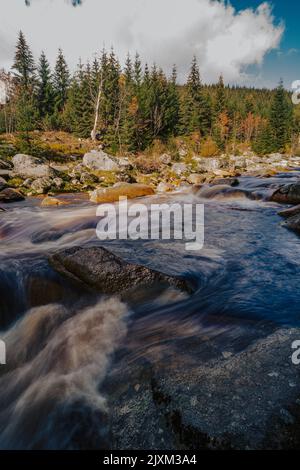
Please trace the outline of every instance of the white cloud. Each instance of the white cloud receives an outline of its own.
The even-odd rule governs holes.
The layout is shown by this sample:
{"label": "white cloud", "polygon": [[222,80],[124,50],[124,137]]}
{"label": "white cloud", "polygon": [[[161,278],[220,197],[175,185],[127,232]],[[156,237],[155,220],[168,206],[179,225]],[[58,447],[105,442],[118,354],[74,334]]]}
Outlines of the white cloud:
{"label": "white cloud", "polygon": [[108,48],[112,43],[118,53],[124,58],[128,50],[134,53],[137,49],[148,62],[155,61],[170,71],[173,62],[177,63],[181,79],[186,74],[193,55],[197,56],[204,81],[215,81],[222,71],[227,82],[241,82],[247,79],[246,68],[250,65],[261,65],[266,54],[279,46],[284,27],[275,23],[269,3],[262,3],[256,10],[248,9],[238,12],[230,5],[218,0],[86,0],[80,8],[73,8],[66,2],[59,0],[32,0],[30,7],[21,6],[19,0],[2,0],[2,14],[4,21],[0,23],[5,26],[10,35],[23,28],[37,54],[43,47],[53,63],[58,46],[63,47],[69,61],[74,67],[80,55],[84,61],[105,44]]}

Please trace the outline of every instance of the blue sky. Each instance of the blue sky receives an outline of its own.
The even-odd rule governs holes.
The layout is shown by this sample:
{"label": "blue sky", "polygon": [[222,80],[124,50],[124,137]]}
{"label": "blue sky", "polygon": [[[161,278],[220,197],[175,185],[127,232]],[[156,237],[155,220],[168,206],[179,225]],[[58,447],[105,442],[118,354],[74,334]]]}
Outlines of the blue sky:
{"label": "blue sky", "polygon": [[167,71],[171,71],[173,63],[178,64],[179,80],[183,81],[186,77],[193,54],[197,56],[203,81],[213,83],[222,72],[227,83],[252,85],[258,87],[275,87],[281,77],[288,89],[294,80],[300,80],[300,48],[298,26],[300,15],[300,4],[292,0],[274,0],[268,3],[261,0],[230,0],[231,7],[218,0],[83,0],[82,6],[74,8],[70,4],[70,0],[31,0],[31,7],[26,7],[23,0],[0,0],[0,67],[9,68],[12,63],[17,34],[20,29],[24,32],[36,57],[44,50],[54,65],[58,47],[62,47],[70,66],[74,71],[80,57],[84,61],[93,59],[95,53],[101,50],[104,44],[108,49],[113,45],[122,62],[128,51],[133,55],[137,49],[148,63],[155,61]]}
{"label": "blue sky", "polygon": [[[268,3],[272,4],[273,13],[276,22],[284,21],[285,29],[280,45],[280,50],[271,52],[266,55],[263,66],[261,67],[260,74],[264,83],[268,86],[273,86],[275,82],[282,78],[287,88],[289,88],[292,81],[300,79],[300,33],[299,29],[300,15],[300,3],[294,0],[274,0]],[[242,10],[246,8],[252,7],[256,8],[262,2],[258,0],[231,0],[231,4],[238,10]]]}

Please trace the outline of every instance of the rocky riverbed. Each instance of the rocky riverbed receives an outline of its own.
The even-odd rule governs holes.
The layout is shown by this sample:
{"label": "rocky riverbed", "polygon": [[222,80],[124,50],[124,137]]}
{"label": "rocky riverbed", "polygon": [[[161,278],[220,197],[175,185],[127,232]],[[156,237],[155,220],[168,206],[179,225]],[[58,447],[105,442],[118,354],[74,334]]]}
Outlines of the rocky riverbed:
{"label": "rocky riverbed", "polygon": [[[99,182],[83,195],[48,191],[40,197],[31,197],[31,189],[24,191],[19,179],[61,178],[64,182],[69,169],[58,175],[56,168],[26,156],[19,156],[8,163],[1,163],[4,173],[0,194],[8,190],[15,194],[7,204],[10,192],[2,194],[0,220],[0,310],[1,338],[7,343],[8,363],[0,368],[0,448],[42,449],[275,449],[300,448],[300,367],[292,359],[294,342],[300,340],[299,284],[300,267],[299,210],[300,176],[297,157],[286,160],[280,155],[271,157],[269,167],[252,157],[239,168],[190,168],[172,180],[162,181],[115,182],[111,194],[108,186],[105,195],[132,191],[147,205],[153,202],[203,203],[205,207],[205,247],[198,252],[187,252],[183,241],[151,240],[99,242],[94,231],[98,222],[95,203],[89,200],[95,190],[102,198],[105,187]],[[92,175],[100,156],[93,152],[82,162]],[[175,173],[183,170],[164,156],[165,167]],[[28,158],[37,173],[29,177]],[[158,191],[158,185],[167,185],[167,193]],[[17,187],[10,186],[14,178],[19,178]],[[40,205],[46,196],[53,203]],[[143,193],[140,186],[152,188]],[[132,178],[134,169],[126,170]],[[214,166],[213,159],[204,163]]]}

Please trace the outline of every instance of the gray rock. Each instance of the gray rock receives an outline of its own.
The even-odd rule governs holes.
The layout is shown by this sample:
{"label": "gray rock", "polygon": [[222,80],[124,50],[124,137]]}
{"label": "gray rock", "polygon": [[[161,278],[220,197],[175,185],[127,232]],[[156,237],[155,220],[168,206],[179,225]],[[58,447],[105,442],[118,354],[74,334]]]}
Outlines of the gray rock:
{"label": "gray rock", "polygon": [[[258,340],[241,352],[230,355],[221,354],[209,360],[182,362],[182,351],[176,353],[171,364],[148,359],[149,363],[139,364],[140,370],[136,367],[133,377],[122,377],[122,362],[120,365],[118,379],[122,386],[118,388],[116,381],[112,382],[110,404],[112,411],[112,428],[115,448],[130,449],[152,448],[153,436],[157,436],[157,429],[162,428],[160,439],[155,441],[155,448],[162,446],[169,449],[226,450],[241,450],[298,449],[300,444],[299,428],[300,420],[299,400],[300,390],[299,366],[291,364],[291,344],[300,337],[300,328],[279,330],[268,336]],[[142,390],[138,393],[132,391],[135,383],[143,383]],[[210,340],[212,349],[214,349],[214,340]],[[288,383],[293,383],[294,387],[289,387]]]}
{"label": "gray rock", "polygon": [[211,185],[228,185],[232,187],[238,186],[239,185],[239,181],[237,178],[233,177],[230,177],[226,178],[216,178],[211,181],[210,182]]}
{"label": "gray rock", "polygon": [[80,176],[80,182],[83,184],[97,183],[98,182],[98,178],[94,175],[86,172],[82,172]]}
{"label": "gray rock", "polygon": [[107,171],[117,171],[119,168],[119,166],[114,158],[110,156],[101,150],[99,151],[92,151],[85,154],[83,158],[83,165],[92,170]]}
{"label": "gray rock", "polygon": [[133,169],[133,167],[128,158],[126,157],[120,157],[116,159],[116,161],[121,170],[129,170]]}
{"label": "gray rock", "polygon": [[283,211],[278,212],[278,216],[279,215],[285,218],[293,217],[294,216],[300,214],[300,204],[295,206],[294,206],[290,208],[282,210]]}
{"label": "gray rock", "polygon": [[283,223],[283,226],[289,229],[297,232],[300,233],[300,214],[298,214],[288,218],[286,222]]}
{"label": "gray rock", "polygon": [[170,165],[172,161],[172,159],[171,155],[170,155],[166,153],[162,155],[159,158],[160,163],[164,165]]}
{"label": "gray rock", "polygon": [[13,157],[12,161],[14,166],[13,170],[16,175],[27,178],[38,178],[55,176],[55,171],[47,164],[43,160],[33,157],[29,155],[22,154],[18,154]]}
{"label": "gray rock", "polygon": [[102,247],[97,247],[85,248],[75,247],[56,253],[49,258],[50,263],[55,270],[66,277],[89,288],[105,294],[118,294],[139,287],[146,286],[148,287],[157,283],[162,283],[176,287],[182,290],[190,291],[190,287],[185,280],[178,277],[164,274],[141,265],[133,264],[122,259],[106,249]]}
{"label": "gray rock", "polygon": [[64,186],[64,182],[62,178],[58,177],[54,178],[53,177],[52,184],[55,188],[59,190],[60,189]]}
{"label": "gray rock", "polygon": [[174,163],[171,168],[174,173],[178,176],[180,176],[187,172],[188,170],[188,168],[186,164],[184,163]]}
{"label": "gray rock", "polygon": [[271,197],[270,200],[274,202],[290,204],[299,204],[300,202],[300,183],[293,183],[295,184],[290,184],[282,186],[275,191]]}
{"label": "gray rock", "polygon": [[31,185],[31,190],[38,194],[43,194],[50,190],[51,186],[52,188],[53,181],[52,179],[47,177],[42,177],[44,178],[39,178],[33,181],[33,182]]}
{"label": "gray rock", "polygon": [[223,164],[224,163],[222,159],[218,158],[199,158],[198,160],[197,158],[197,163],[198,171],[200,172],[204,172],[208,173],[212,172],[221,168]]}

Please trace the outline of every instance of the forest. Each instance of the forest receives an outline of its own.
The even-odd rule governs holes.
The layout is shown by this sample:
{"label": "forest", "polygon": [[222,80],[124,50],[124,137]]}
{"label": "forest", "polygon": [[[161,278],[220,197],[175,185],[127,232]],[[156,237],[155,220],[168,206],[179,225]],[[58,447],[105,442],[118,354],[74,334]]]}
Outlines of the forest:
{"label": "forest", "polygon": [[6,102],[0,106],[0,133],[12,134],[17,133],[21,147],[31,147],[32,131],[64,131],[84,139],[91,139],[100,143],[113,154],[137,153],[142,152],[161,142],[176,152],[176,138],[185,139],[195,152],[207,157],[227,153],[235,153],[250,149],[260,155],[277,152],[288,153],[297,153],[299,144],[300,114],[299,107],[292,104],[291,96],[280,80],[276,90],[250,88],[225,85],[226,77],[220,75],[215,84],[203,84],[196,57],[192,58],[186,83],[178,84],[176,64],[169,77],[157,64],[144,64],[138,53],[133,57],[128,54],[123,67],[113,49],[101,51],[90,64],[79,61],[76,71],[71,72],[63,52],[59,50],[53,71],[44,51],[36,61],[24,34],[20,32],[17,41],[13,66],[10,71],[0,71],[0,79],[5,87]]}

